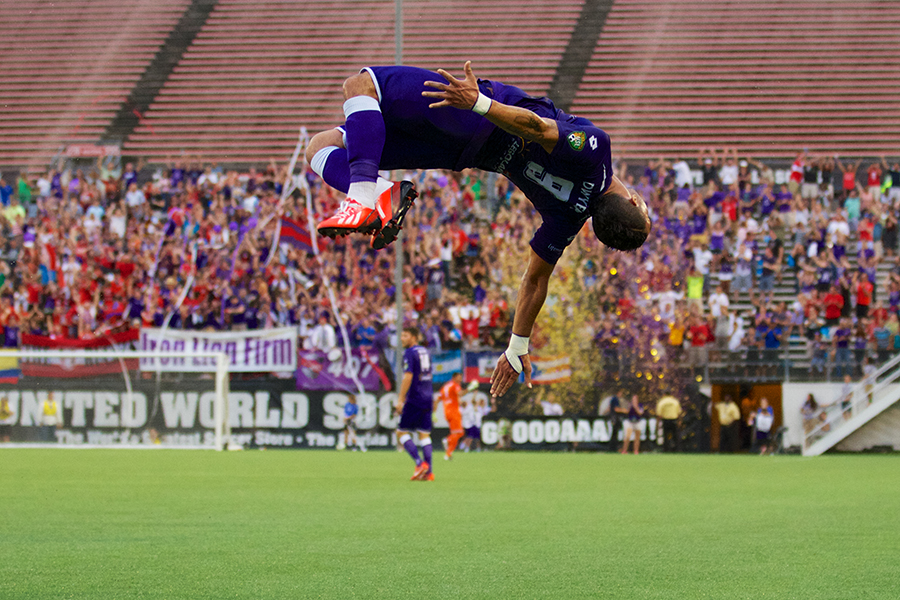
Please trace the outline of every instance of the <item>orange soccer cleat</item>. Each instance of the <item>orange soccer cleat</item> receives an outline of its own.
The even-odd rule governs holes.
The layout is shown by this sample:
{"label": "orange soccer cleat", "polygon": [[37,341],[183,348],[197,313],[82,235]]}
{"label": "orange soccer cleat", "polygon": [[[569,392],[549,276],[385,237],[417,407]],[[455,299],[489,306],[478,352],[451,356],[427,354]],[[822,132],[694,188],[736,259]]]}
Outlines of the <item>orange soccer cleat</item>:
{"label": "orange soccer cleat", "polygon": [[[377,211],[381,219],[382,227],[374,233],[371,243],[372,248],[379,250],[394,242],[402,228],[405,217],[418,195],[413,183],[409,181],[394,182],[390,188],[381,194],[377,200]],[[398,207],[396,213],[393,212],[393,205]]]}
{"label": "orange soccer cleat", "polygon": [[423,480],[426,475],[427,475],[430,468],[429,464],[423,461],[416,466],[413,476],[411,477],[411,481]]}
{"label": "orange soccer cleat", "polygon": [[322,235],[333,239],[338,236],[356,232],[370,234],[378,232],[382,225],[382,221],[379,217],[376,209],[366,207],[356,200],[348,197],[341,204],[339,211],[333,216],[323,221],[317,225],[318,232]]}

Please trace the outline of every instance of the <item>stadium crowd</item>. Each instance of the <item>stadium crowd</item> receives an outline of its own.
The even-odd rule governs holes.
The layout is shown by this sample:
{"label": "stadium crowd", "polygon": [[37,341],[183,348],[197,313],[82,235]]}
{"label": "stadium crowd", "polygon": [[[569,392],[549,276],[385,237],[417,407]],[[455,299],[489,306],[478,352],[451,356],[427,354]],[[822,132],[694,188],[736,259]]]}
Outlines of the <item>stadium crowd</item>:
{"label": "stadium crowd", "polygon": [[[883,361],[900,347],[900,270],[896,267],[900,210],[900,164],[882,159],[864,165],[834,157],[799,154],[781,183],[772,167],[732,150],[702,150],[693,166],[685,159],[616,164],[618,175],[647,199],[655,229],[646,244],[634,254],[605,251],[586,227],[563,259],[575,261],[579,290],[597,307],[589,326],[608,365],[626,365],[645,358],[640,340],[650,340],[654,354],[699,367],[712,360],[735,358],[765,364],[777,362],[788,339],[806,340],[812,370],[861,373],[866,362]],[[329,350],[341,341],[324,283],[331,283],[354,344],[386,345],[394,315],[394,251],[375,252],[363,236],[319,241],[322,260],[291,244],[272,245],[282,215],[306,223],[305,197],[296,193],[279,202],[287,168],[272,162],[267,168],[240,172],[188,161],[152,169],[100,159],[94,167],[71,168],[62,163],[41,176],[0,178],[0,253],[0,323],[5,347],[20,346],[22,332],[62,338],[85,338],[136,325],[190,329],[241,330],[296,324],[307,348]],[[474,171],[455,173],[431,171],[404,174],[416,182],[420,196],[408,222],[404,284],[408,320],[419,324],[433,349],[505,345],[515,284],[504,281],[503,264],[522,260],[538,219],[527,200],[503,178]],[[317,218],[333,212],[341,196],[308,173]]]}

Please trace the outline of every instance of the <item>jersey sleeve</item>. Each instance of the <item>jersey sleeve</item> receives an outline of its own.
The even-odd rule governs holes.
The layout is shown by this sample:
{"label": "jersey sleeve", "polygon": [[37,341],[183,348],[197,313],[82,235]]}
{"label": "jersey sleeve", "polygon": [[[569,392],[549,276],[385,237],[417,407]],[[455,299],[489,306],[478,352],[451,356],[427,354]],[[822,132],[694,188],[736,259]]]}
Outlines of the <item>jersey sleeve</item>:
{"label": "jersey sleeve", "polygon": [[612,165],[610,139],[607,133],[585,120],[576,118],[572,121],[557,121],[559,139],[551,154],[551,158],[555,161],[564,163],[572,168],[580,170],[584,179],[599,180],[601,184],[598,189],[593,189],[593,194],[602,194],[607,190],[612,180]]}
{"label": "jersey sleeve", "polygon": [[564,250],[574,240],[587,218],[574,223],[571,219],[554,219],[551,214],[544,214],[542,223],[535,233],[530,242],[530,246],[539,257],[549,264],[555,265],[562,255]]}
{"label": "jersey sleeve", "polygon": [[536,205],[543,221],[530,242],[531,247],[538,256],[549,264],[556,264],[567,246],[573,241],[590,215],[588,197],[594,199],[608,190],[612,180],[612,171],[610,141],[608,134],[585,119],[572,117],[557,121],[559,138],[549,157],[548,169],[573,188],[564,192],[562,198],[556,193],[551,194],[558,199],[563,199],[562,203],[549,202]]}
{"label": "jersey sleeve", "polygon": [[414,376],[418,374],[419,370],[419,364],[417,352],[412,351],[412,349],[407,349],[404,354],[403,361],[403,371],[414,375]]}

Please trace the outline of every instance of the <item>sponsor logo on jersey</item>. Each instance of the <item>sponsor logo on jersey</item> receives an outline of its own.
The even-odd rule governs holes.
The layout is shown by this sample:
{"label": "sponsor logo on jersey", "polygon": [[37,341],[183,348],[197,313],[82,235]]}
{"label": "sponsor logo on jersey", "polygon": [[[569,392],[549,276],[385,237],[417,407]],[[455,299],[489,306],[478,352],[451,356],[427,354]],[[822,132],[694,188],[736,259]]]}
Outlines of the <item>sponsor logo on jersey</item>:
{"label": "sponsor logo on jersey", "polygon": [[595,185],[593,182],[584,182],[580,190],[578,199],[575,208],[578,213],[584,212],[587,208],[590,197]]}
{"label": "sponsor logo on jersey", "polygon": [[585,146],[586,140],[586,136],[585,132],[580,131],[576,132],[573,132],[566,138],[571,148],[576,151],[581,151]]}
{"label": "sponsor logo on jersey", "polygon": [[500,173],[505,172],[509,163],[512,159],[520,150],[523,146],[523,141],[521,137],[516,137],[507,149],[497,166],[496,171]]}

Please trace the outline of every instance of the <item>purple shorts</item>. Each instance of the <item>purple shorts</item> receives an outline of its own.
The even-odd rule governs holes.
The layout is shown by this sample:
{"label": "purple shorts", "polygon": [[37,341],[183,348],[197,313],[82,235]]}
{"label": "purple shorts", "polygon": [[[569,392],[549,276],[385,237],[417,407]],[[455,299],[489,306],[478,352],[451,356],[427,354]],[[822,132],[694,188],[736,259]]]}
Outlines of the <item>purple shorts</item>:
{"label": "purple shorts", "polygon": [[415,67],[397,66],[378,66],[363,68],[374,80],[385,125],[385,142],[379,166],[383,170],[402,169],[447,169],[458,170],[473,166],[474,158],[493,126],[489,121],[476,113],[448,107],[432,109],[427,105],[438,101],[421,95],[423,91],[434,90],[423,85],[427,81],[446,82],[444,78],[435,72]]}
{"label": "purple shorts", "polygon": [[432,406],[430,402],[428,405],[406,402],[403,407],[399,424],[398,429],[404,431],[417,431],[430,432],[432,429]]}
{"label": "purple shorts", "polygon": [[465,433],[467,437],[474,439],[480,439],[480,428],[476,426],[471,426],[473,427],[466,428]]}

